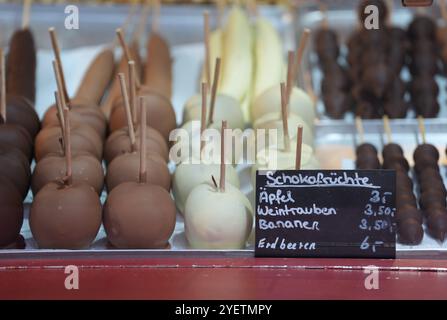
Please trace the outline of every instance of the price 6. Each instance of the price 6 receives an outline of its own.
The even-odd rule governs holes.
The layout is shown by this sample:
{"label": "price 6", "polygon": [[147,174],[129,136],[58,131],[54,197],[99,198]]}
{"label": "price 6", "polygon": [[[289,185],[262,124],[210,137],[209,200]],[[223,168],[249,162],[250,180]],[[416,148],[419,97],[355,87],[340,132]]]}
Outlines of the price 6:
{"label": "price 6", "polygon": [[366,236],[362,242],[360,246],[361,251],[362,250],[366,250],[370,249],[372,252],[376,252],[376,247],[383,245],[385,243],[382,241],[372,241],[372,243],[369,242],[369,236]]}

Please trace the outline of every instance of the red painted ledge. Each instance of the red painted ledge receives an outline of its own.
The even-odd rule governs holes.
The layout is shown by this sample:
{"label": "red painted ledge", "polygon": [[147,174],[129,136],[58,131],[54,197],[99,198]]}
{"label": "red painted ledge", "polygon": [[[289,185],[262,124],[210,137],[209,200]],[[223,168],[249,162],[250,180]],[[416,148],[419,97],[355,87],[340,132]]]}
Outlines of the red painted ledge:
{"label": "red painted ledge", "polygon": [[[164,257],[148,258],[119,256],[111,258],[93,259],[86,257],[66,259],[0,259],[0,299],[447,299],[447,260],[406,259],[388,260],[344,259],[279,259],[244,257],[235,258],[197,257]],[[64,271],[67,265],[75,265],[79,268],[80,290],[65,290],[64,282],[67,275]],[[372,265],[379,267],[379,290],[367,290],[364,284],[366,275],[363,268]]]}

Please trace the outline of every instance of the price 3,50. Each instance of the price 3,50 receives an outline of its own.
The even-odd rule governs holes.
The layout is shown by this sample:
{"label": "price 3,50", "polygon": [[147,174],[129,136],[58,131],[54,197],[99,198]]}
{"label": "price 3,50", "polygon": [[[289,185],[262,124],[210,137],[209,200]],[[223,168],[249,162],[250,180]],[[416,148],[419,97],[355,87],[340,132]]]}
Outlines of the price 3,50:
{"label": "price 3,50", "polygon": [[374,210],[371,204],[367,204],[365,207],[364,214],[368,216],[389,216],[394,217],[394,215],[396,210],[397,209],[386,206],[379,206],[377,210]]}

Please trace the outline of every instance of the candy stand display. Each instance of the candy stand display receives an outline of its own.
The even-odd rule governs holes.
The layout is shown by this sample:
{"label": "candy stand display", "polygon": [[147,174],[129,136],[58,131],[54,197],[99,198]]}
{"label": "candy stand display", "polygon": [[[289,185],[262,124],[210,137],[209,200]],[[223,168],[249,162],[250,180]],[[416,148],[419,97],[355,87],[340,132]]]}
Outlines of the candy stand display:
{"label": "candy stand display", "polygon": [[[446,298],[447,256],[446,150],[447,142],[447,1],[435,0],[432,6],[413,8],[393,0],[288,1],[266,2],[250,0],[237,2],[143,1],[0,1],[0,275],[0,298],[99,299],[165,299]],[[381,227],[391,231],[393,259],[363,256],[325,254],[260,257],[259,244],[260,215],[258,173],[262,171],[325,172],[387,172],[394,182],[383,187],[392,195],[391,205],[376,212],[360,209],[352,214],[361,221],[358,227],[342,218],[341,210],[330,227],[347,234]],[[316,205],[305,222],[271,227],[281,236],[281,229],[307,228],[307,221],[317,230],[321,211]],[[80,273],[81,290],[66,290],[64,283],[68,266],[74,266]],[[380,290],[365,290],[364,277],[372,267],[380,271]],[[380,215],[380,223],[370,226],[360,215]],[[336,205],[327,192],[320,200],[328,208]],[[377,9],[377,19],[371,19],[364,9],[369,5]],[[357,203],[355,190],[341,201]],[[298,197],[312,197],[310,192],[301,187]],[[273,205],[267,212],[286,215]],[[354,245],[370,248],[367,239]]]}

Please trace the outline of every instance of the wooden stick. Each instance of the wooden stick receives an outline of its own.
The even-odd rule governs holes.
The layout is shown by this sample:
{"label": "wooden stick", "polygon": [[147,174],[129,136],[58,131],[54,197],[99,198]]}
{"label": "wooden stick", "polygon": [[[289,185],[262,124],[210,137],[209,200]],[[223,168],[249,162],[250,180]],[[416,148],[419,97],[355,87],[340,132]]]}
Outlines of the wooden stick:
{"label": "wooden stick", "polygon": [[221,58],[219,56],[216,60],[214,72],[214,77],[211,92],[210,111],[208,121],[209,125],[213,123],[214,119],[214,114],[216,97],[217,93],[218,84],[220,73]]}
{"label": "wooden stick", "polygon": [[127,15],[121,26],[121,30],[122,28],[124,35],[126,32],[128,27],[132,21],[134,16],[137,11],[139,0],[132,0]]}
{"label": "wooden stick", "polygon": [[[133,20],[133,16],[134,16],[137,10],[138,0],[134,0],[132,1],[125,19],[121,25],[120,27],[124,35],[126,34],[127,30],[128,27],[132,20]],[[117,46],[119,45],[119,39],[116,37],[114,37],[111,47],[113,49]]]}
{"label": "wooden stick", "polygon": [[67,91],[65,78],[63,70],[62,63],[60,55],[60,49],[59,44],[57,40],[57,37],[56,32],[54,27],[50,27],[49,30],[50,37],[53,50],[55,57],[56,63],[57,63],[60,75],[62,87],[62,91],[61,91],[64,97],[65,102],[68,103],[70,100],[69,96]]}
{"label": "wooden stick", "polygon": [[160,0],[153,0],[152,6],[153,8],[152,23],[151,28],[152,32],[158,33],[159,31],[159,24],[161,7]]}
{"label": "wooden stick", "polygon": [[427,11],[427,8],[425,7],[416,7],[416,14],[419,15],[426,15]]}
{"label": "wooden stick", "polygon": [[63,94],[63,85],[62,81],[59,67],[56,61],[54,59],[52,63],[53,64],[53,68],[55,75],[57,87],[57,91],[59,92],[61,101],[61,105],[67,105],[67,103]]}
{"label": "wooden stick", "polygon": [[134,61],[129,61],[128,64],[129,80],[129,84],[130,96],[129,101],[131,109],[132,116],[133,122],[136,126],[137,122],[137,99],[136,95],[137,89],[135,63]]}
{"label": "wooden stick", "polygon": [[206,118],[207,98],[207,84],[203,82],[201,86],[202,101],[201,112],[201,118],[200,137],[200,160],[202,157],[202,151],[205,145],[205,141],[204,141],[202,136],[204,131],[206,127]]}
{"label": "wooden stick", "polygon": [[321,15],[322,13],[323,19],[321,25],[323,29],[328,29],[329,27],[327,11],[328,11],[327,4],[324,3],[320,1],[319,8]]}
{"label": "wooden stick", "polygon": [[116,30],[116,34],[118,38],[120,45],[123,51],[123,53],[125,57],[128,62],[132,60],[131,54],[129,49],[127,45],[124,37],[123,32],[121,28],[117,28]]}
{"label": "wooden stick", "polygon": [[[296,3],[292,1],[288,1],[287,10],[287,11],[291,18],[291,20],[290,22],[292,26],[297,26],[298,16],[300,16],[300,10],[301,10],[300,6],[301,4],[300,3]],[[297,39],[298,38],[297,33],[297,28],[293,27],[292,30],[292,35],[293,39]]]}
{"label": "wooden stick", "polygon": [[287,103],[289,102],[291,93],[294,85],[293,65],[294,63],[295,54],[294,51],[288,51],[288,61],[287,68],[286,91]]}
{"label": "wooden stick", "polygon": [[[132,56],[129,48],[126,42],[125,41],[122,29],[118,28],[116,31],[117,36],[124,55],[128,63],[132,62],[130,61],[135,61]],[[136,78],[135,76],[135,82],[137,87],[139,88],[140,86],[140,81],[137,76]]]}
{"label": "wooden stick", "polygon": [[259,16],[259,11],[257,5],[256,0],[247,0],[246,3],[248,11],[252,16],[257,17]]}
{"label": "wooden stick", "polygon": [[445,1],[447,0],[438,0],[439,5],[442,17],[445,22],[447,22],[447,6]]}
{"label": "wooden stick", "polygon": [[301,168],[301,163],[302,149],[303,131],[303,126],[301,125],[298,126],[297,136],[296,155],[296,159],[295,168],[296,170],[300,170]]}
{"label": "wooden stick", "polygon": [[[390,25],[392,24],[393,17],[394,5],[394,0],[389,0],[387,1],[388,9],[387,23]],[[439,0],[437,1],[441,1],[443,0]]]}
{"label": "wooden stick", "polygon": [[133,41],[138,41],[140,38],[145,32],[146,27],[150,11],[150,0],[146,0],[144,4],[142,12],[137,29],[133,36]]}
{"label": "wooden stick", "polygon": [[390,143],[392,142],[392,138],[391,129],[389,121],[389,117],[386,115],[384,115],[383,118],[384,130],[387,137],[387,142]]}
{"label": "wooden stick", "polygon": [[217,18],[218,26],[221,28],[225,27],[224,26],[224,21],[225,5],[225,0],[216,0],[217,12]]}
{"label": "wooden stick", "polygon": [[64,140],[64,145],[65,149],[64,149],[66,161],[66,177],[64,178],[64,182],[66,186],[70,186],[72,183],[72,164],[71,143],[71,132],[70,123],[69,110],[63,106],[64,110],[65,125]]}
{"label": "wooden stick", "polygon": [[364,142],[364,129],[362,120],[360,116],[356,116],[355,119],[356,130],[359,137],[360,143],[361,144],[365,143]]}
{"label": "wooden stick", "polygon": [[302,60],[307,43],[310,36],[310,29],[306,28],[303,33],[301,38],[300,39],[299,46],[297,52],[296,60],[294,65],[293,74],[293,81],[295,82],[297,79],[299,72]]}
{"label": "wooden stick", "polygon": [[30,14],[32,2],[32,0],[24,0],[24,2],[22,14],[22,29],[26,29],[29,27],[30,19]]}
{"label": "wooden stick", "polygon": [[210,42],[209,44],[210,39],[209,14],[208,10],[203,12],[204,24],[204,36],[205,56],[205,72],[206,80],[208,87],[211,85],[211,71],[210,50]]}
{"label": "wooden stick", "polygon": [[288,127],[288,107],[287,101],[285,84],[283,82],[280,84],[281,96],[281,109],[282,113],[283,131],[284,147],[286,152],[290,151],[290,139]]}
{"label": "wooden stick", "polygon": [[140,122],[141,120],[140,127],[140,164],[139,177],[140,183],[145,183],[147,182],[146,159],[146,127],[147,123],[146,116],[146,104],[145,97],[140,97],[140,104],[141,112],[140,110],[141,117]]}
{"label": "wooden stick", "polygon": [[59,122],[64,137],[65,131],[65,122],[64,111],[62,106],[61,97],[60,93],[57,91],[54,92],[55,97],[55,101],[57,110],[57,114]]}
{"label": "wooden stick", "polygon": [[5,62],[5,58],[3,49],[0,48],[0,79],[1,83],[0,92],[0,114],[2,118],[3,123],[6,123],[7,119],[6,92],[6,75]]}
{"label": "wooden stick", "polygon": [[132,116],[131,111],[128,94],[127,91],[125,78],[124,73],[119,73],[118,76],[125,108],[127,124],[128,124],[128,130],[131,146],[131,152],[135,152],[136,150],[136,144],[135,133],[134,129]]}
{"label": "wooden stick", "polygon": [[226,169],[225,162],[225,131],[227,127],[227,121],[222,121],[221,134],[221,155],[220,174],[220,182],[219,184],[220,192],[225,192],[225,174],[226,176],[225,169]]}
{"label": "wooden stick", "polygon": [[318,101],[318,98],[313,89],[312,83],[311,76],[310,72],[307,70],[304,75],[304,80],[305,88],[308,94],[311,98],[314,104],[314,106],[315,108]]}
{"label": "wooden stick", "polygon": [[426,133],[424,117],[420,115],[416,118],[418,118],[418,122],[419,132],[420,132],[423,144],[427,143],[426,142]]}

